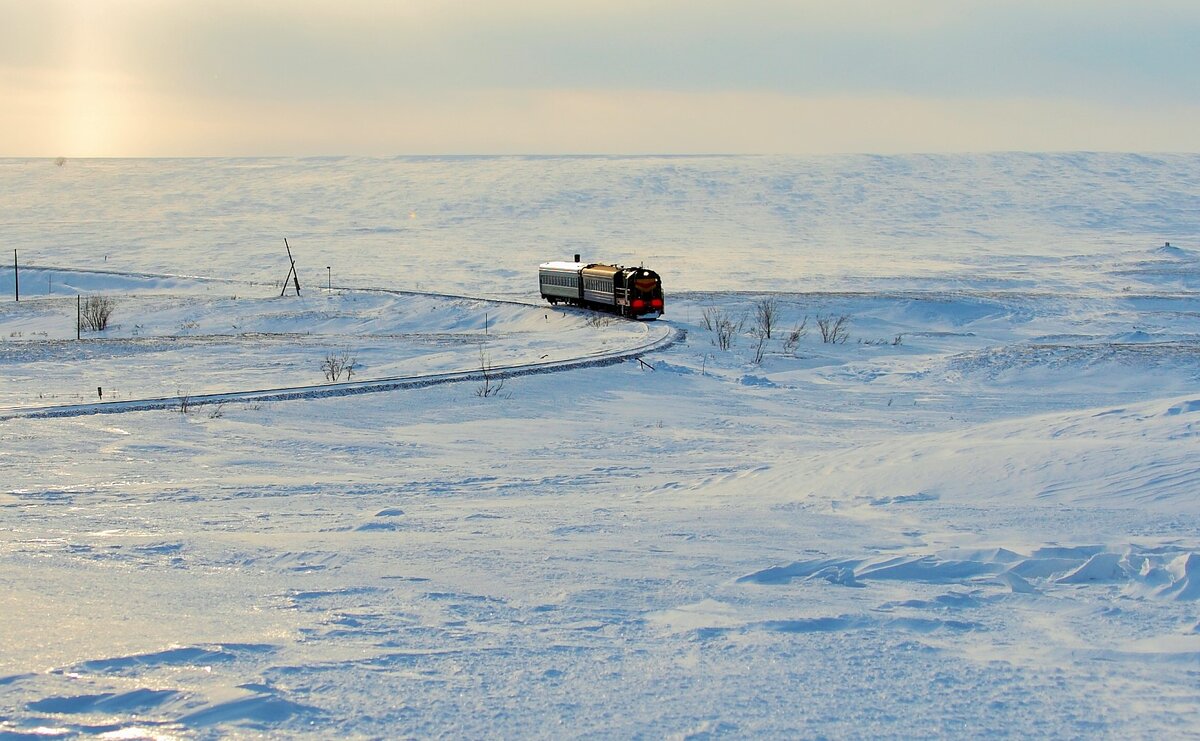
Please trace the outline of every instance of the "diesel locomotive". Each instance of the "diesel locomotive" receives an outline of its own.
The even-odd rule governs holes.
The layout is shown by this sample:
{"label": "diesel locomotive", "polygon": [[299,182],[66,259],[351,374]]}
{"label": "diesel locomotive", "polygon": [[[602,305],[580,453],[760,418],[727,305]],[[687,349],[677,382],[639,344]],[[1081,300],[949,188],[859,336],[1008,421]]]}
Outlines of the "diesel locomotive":
{"label": "diesel locomotive", "polygon": [[574,262],[546,262],[538,266],[541,296],[552,304],[563,303],[616,313],[622,316],[645,320],[655,320],[665,312],[661,280],[657,273],[643,267],[630,268],[621,266],[596,263],[581,263],[577,254]]}

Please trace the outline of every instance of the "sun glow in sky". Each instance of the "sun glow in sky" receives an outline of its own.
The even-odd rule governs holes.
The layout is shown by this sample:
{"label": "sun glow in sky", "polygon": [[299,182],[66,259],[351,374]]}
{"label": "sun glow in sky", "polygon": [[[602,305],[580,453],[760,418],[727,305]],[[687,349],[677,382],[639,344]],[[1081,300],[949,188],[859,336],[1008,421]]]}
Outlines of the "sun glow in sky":
{"label": "sun glow in sky", "polygon": [[59,86],[61,100],[58,118],[65,149],[76,151],[102,151],[123,146],[122,135],[129,127],[122,113],[128,102],[125,83],[116,72],[118,66],[112,54],[112,33],[107,27],[107,18],[102,4],[80,2],[62,21],[61,30],[66,36],[64,67],[60,70],[48,70],[49,74],[61,75]]}
{"label": "sun glow in sky", "polygon": [[1039,150],[1198,151],[1200,141],[1200,2],[1173,0],[645,0],[481,0],[457,4],[439,0],[38,0],[0,0],[0,156],[137,156],[492,153],[905,152]]}

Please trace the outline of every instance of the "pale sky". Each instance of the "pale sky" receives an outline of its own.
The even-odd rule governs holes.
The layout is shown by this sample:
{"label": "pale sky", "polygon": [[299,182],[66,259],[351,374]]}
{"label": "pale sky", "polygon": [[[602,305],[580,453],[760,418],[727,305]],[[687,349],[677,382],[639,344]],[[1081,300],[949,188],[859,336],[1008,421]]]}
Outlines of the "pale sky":
{"label": "pale sky", "polygon": [[1021,150],[1200,151],[1200,0],[283,0],[0,0],[0,156],[208,156],[212,155],[933,152]]}

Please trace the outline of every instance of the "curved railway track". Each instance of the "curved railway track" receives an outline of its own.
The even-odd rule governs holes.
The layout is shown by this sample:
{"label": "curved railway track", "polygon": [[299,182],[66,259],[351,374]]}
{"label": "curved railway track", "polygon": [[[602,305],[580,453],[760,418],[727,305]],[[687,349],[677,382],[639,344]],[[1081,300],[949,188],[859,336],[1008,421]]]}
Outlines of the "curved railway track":
{"label": "curved railway track", "polygon": [[[255,389],[184,396],[169,396],[117,401],[45,406],[16,406],[0,407],[0,419],[66,417],[178,408],[183,404],[198,406],[235,402],[275,401],[343,396],[418,388],[449,383],[484,380],[484,370],[477,368],[468,370],[385,377],[361,381]],[[686,331],[663,323],[647,326],[649,338],[634,346],[559,360],[490,366],[487,371],[488,378],[500,379],[616,364],[653,351],[667,348],[683,339]],[[342,289],[432,296],[538,307],[531,303],[372,288],[364,289]]]}

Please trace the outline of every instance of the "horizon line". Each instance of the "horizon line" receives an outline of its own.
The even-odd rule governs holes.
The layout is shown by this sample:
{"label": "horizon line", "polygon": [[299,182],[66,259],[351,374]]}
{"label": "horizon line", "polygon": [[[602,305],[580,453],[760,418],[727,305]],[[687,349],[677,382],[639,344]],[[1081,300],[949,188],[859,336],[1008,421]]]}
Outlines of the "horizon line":
{"label": "horizon line", "polygon": [[1130,150],[1108,149],[980,149],[974,150],[875,152],[869,151],[819,152],[809,153],[787,152],[719,152],[645,153],[452,153],[400,154],[211,154],[189,155],[24,155],[0,154],[0,161],[21,161],[44,160],[52,162],[78,160],[90,161],[121,160],[278,159],[503,159],[677,159],[780,157],[819,158],[853,156],[876,157],[926,157],[1009,154],[1018,155],[1086,155],[1104,154],[1154,156],[1173,156],[1200,155],[1200,150]]}

